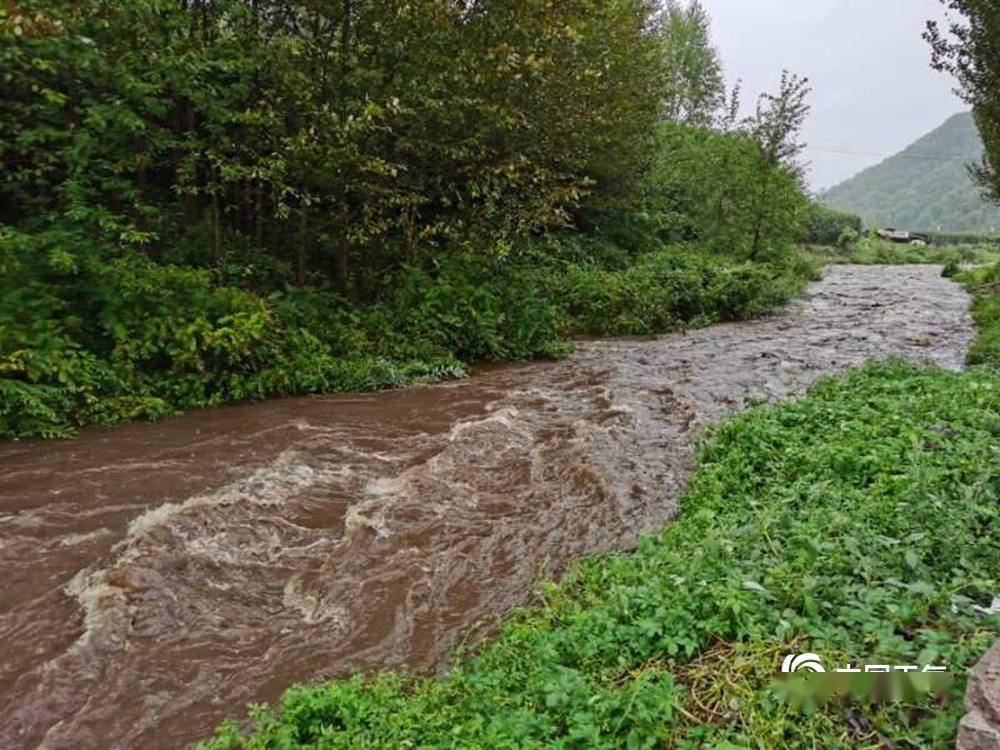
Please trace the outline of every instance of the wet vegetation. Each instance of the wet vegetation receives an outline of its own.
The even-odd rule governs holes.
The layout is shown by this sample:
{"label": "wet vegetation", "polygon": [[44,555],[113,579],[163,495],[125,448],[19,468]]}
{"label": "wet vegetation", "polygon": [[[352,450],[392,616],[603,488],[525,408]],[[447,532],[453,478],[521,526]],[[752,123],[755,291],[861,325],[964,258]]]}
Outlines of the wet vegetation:
{"label": "wet vegetation", "polygon": [[[19,325],[6,328],[7,355],[0,384],[0,437],[67,436],[79,425],[168,416],[182,409],[271,396],[344,390],[371,390],[464,375],[467,362],[563,356],[571,351],[574,334],[644,334],[749,317],[784,303],[800,291],[817,266],[791,251],[768,264],[687,247],[665,245],[654,237],[646,239],[648,251],[629,251],[610,241],[578,238],[556,240],[515,261],[488,261],[466,254],[436,261],[434,273],[409,265],[383,279],[387,289],[367,303],[349,302],[333,289],[301,290],[290,286],[264,297],[242,288],[214,285],[210,271],[158,265],[139,259],[74,269],[64,284],[53,283],[42,297],[40,282],[8,290],[3,300]],[[91,321],[66,314],[71,302],[59,294],[100,315]]]}
{"label": "wet vegetation", "polygon": [[[575,566],[561,583],[540,589],[541,605],[514,613],[495,640],[459,658],[449,677],[439,680],[390,675],[290,689],[278,707],[256,709],[253,733],[244,738],[236,725],[226,726],[205,748],[384,747],[483,748],[699,748],[849,748],[865,743],[926,748],[952,747],[966,672],[1000,633],[1000,618],[984,614],[1000,584],[1000,540],[987,531],[999,524],[1000,379],[984,369],[959,375],[889,364],[823,382],[800,402],[754,409],[719,426],[705,447],[677,522],[641,543],[636,554],[587,560]],[[771,683],[784,654],[814,651],[833,664],[946,664],[957,680],[946,699],[923,698],[878,707],[848,700],[808,713],[783,701]]]}
{"label": "wet vegetation", "polygon": [[815,246],[840,247],[855,242],[862,236],[863,224],[861,216],[852,213],[838,211],[830,208],[821,203],[814,201],[809,204],[804,224],[804,240],[807,244]]}
{"label": "wet vegetation", "polygon": [[[542,586],[536,605],[511,614],[496,637],[456,656],[448,677],[377,675],[289,689],[278,706],[254,708],[252,728],[226,723],[204,748],[744,748],[951,747],[967,670],[1000,633],[1000,619],[986,609],[1000,587],[1000,507],[1000,264],[964,272],[962,265],[996,262],[996,247],[904,247],[861,237],[858,217],[808,204],[798,159],[809,84],[790,74],[742,120],[737,92],[726,93],[705,14],[697,3],[584,0],[272,2],[268,0],[9,0],[0,6],[0,438],[65,437],[83,425],[161,418],[189,408],[284,395],[379,388],[463,376],[469,363],[564,356],[576,335],[646,334],[753,316],[787,302],[815,275],[818,261],[793,243],[826,244],[820,262],[939,263],[973,289],[979,336],[963,375],[885,363],[822,382],[798,403],[754,408],[713,430],[677,522],[642,541],[634,554],[579,561],[561,583]],[[806,712],[784,701],[771,682],[783,655],[809,651],[835,663],[946,664],[957,678],[949,695],[874,706],[850,699]],[[997,88],[991,2],[948,0],[977,23],[929,30],[937,65],[958,75],[986,145],[979,183],[997,195]]]}
{"label": "wet vegetation", "polygon": [[1000,262],[992,266],[979,267],[959,274],[956,278],[966,284],[974,296],[972,314],[980,334],[969,351],[968,360],[969,365],[981,365],[991,368],[1000,374]]}
{"label": "wet vegetation", "polygon": [[977,244],[921,245],[894,243],[869,236],[864,238],[849,237],[839,246],[811,247],[811,255],[820,263],[842,263],[870,265],[932,264],[949,266],[954,273],[963,265],[981,265],[995,263],[1000,259],[1000,244],[993,242],[982,242]]}
{"label": "wet vegetation", "polygon": [[728,103],[704,11],[677,3],[510,0],[499,2],[305,2],[49,0],[0,4],[0,67],[4,72],[0,128],[0,437],[67,436],[81,425],[159,418],[187,408],[281,395],[378,388],[460,375],[471,361],[560,356],[577,333],[645,333],[755,314],[787,299],[812,272],[792,250],[805,207],[796,136],[806,111],[806,82],[786,75],[777,94],[762,98],[754,117],[738,120],[736,96]]}

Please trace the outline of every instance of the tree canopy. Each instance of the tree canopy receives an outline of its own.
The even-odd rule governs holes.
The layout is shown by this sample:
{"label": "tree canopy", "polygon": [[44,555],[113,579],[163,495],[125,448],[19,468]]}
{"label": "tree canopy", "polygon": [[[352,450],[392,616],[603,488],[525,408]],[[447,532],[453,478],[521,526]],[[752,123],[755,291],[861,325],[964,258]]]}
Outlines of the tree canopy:
{"label": "tree canopy", "polygon": [[926,37],[932,46],[934,68],[953,74],[958,82],[958,92],[971,106],[985,146],[983,162],[972,170],[989,197],[1000,203],[1000,6],[993,0],[941,0],[943,5],[952,12],[945,27],[935,22],[929,22]]}
{"label": "tree canopy", "polygon": [[2,20],[6,95],[0,103],[5,179],[0,187],[0,219],[69,215],[112,241],[161,254],[166,240],[199,232],[217,262],[228,242],[253,241],[295,265],[301,282],[311,269],[332,266],[346,279],[350,258],[391,240],[410,253],[419,242],[466,241],[487,225],[499,248],[506,237],[568,223],[587,197],[611,191],[626,194],[642,171],[653,123],[659,112],[665,67],[650,0],[539,2],[533,0],[273,2],[142,0],[125,4],[88,0],[39,3],[40,11],[11,5]]}

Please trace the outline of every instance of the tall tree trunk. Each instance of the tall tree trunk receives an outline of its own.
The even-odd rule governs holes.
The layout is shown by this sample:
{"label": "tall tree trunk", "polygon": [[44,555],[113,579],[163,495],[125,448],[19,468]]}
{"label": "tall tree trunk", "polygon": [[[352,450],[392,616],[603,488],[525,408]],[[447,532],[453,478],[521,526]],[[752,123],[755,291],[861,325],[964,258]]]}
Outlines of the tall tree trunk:
{"label": "tall tree trunk", "polygon": [[337,257],[337,272],[338,280],[343,288],[346,290],[349,282],[349,253],[350,247],[346,229],[341,235]]}
{"label": "tall tree trunk", "polygon": [[255,244],[259,247],[263,245],[263,186],[261,181],[257,180],[255,184],[254,219],[255,225],[254,230]]}
{"label": "tall tree trunk", "polygon": [[341,34],[341,68],[342,74],[346,74],[348,63],[347,55],[349,51],[351,38],[351,0],[343,0],[343,14]]}
{"label": "tall tree trunk", "polygon": [[297,246],[296,275],[296,282],[298,286],[304,287],[306,283],[307,245],[307,213],[305,207],[301,205],[300,210],[300,228]]}
{"label": "tall tree trunk", "polygon": [[[201,171],[196,163],[192,177],[191,190],[184,193],[181,200],[186,224],[192,226],[199,224],[203,217],[203,209],[201,195],[201,186],[199,178]],[[197,126],[195,109],[190,100],[185,97],[177,104],[175,119],[175,137],[179,140],[183,138],[186,133],[194,132]],[[174,175],[178,175],[186,153],[180,144],[173,149]]]}
{"label": "tall tree trunk", "polygon": [[404,238],[406,249],[406,256],[408,260],[412,262],[416,255],[416,207],[410,207],[405,210],[404,229]]}
{"label": "tall tree trunk", "polygon": [[212,218],[213,234],[212,257],[214,266],[218,266],[221,261],[221,232],[222,234],[220,204],[218,192],[219,188],[218,182],[213,174],[211,196],[212,194]]}

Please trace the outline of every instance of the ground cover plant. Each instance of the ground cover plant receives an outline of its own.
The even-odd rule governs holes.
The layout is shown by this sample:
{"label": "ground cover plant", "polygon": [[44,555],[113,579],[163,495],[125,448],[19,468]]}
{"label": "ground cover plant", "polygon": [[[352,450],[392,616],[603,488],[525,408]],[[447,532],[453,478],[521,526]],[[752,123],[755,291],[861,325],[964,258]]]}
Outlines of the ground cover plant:
{"label": "ground cover plant", "polygon": [[950,245],[914,245],[890,242],[876,238],[867,237],[856,241],[848,242],[839,247],[817,246],[811,248],[811,252],[818,262],[840,264],[883,265],[918,264],[934,264],[959,266],[970,264],[990,264],[1000,260],[1000,246],[993,243]]}
{"label": "ground cover plant", "polygon": [[979,336],[970,349],[967,360],[969,365],[981,365],[992,368],[995,372],[1000,372],[1000,262],[992,266],[986,266],[964,271],[956,277],[965,283],[974,296],[974,300],[971,311],[979,332]]}
{"label": "ground cover plant", "polygon": [[[513,613],[495,639],[458,659],[450,676],[437,680],[392,674],[289,689],[278,706],[256,708],[249,736],[230,723],[203,747],[212,750],[235,748],[745,748],[952,747],[967,671],[1000,633],[1000,620],[984,611],[1000,588],[1000,540],[992,532],[1000,521],[1000,379],[984,368],[956,374],[889,363],[823,381],[799,402],[755,408],[720,425],[706,444],[676,523],[643,540],[634,554],[582,560],[560,583],[541,587],[539,605]],[[947,696],[876,705],[846,699],[807,713],[781,700],[772,685],[783,655],[811,651],[834,663],[944,664],[956,679]]]}

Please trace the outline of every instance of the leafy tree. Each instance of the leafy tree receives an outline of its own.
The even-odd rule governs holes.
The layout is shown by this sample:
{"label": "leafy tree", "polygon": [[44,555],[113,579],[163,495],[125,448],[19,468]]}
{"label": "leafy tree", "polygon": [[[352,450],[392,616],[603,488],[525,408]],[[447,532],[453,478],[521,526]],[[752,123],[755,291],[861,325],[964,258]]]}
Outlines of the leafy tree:
{"label": "leafy tree", "polygon": [[414,257],[418,247],[475,245],[481,249],[501,248],[536,231],[568,224],[587,196],[624,200],[645,168],[662,79],[650,0],[625,0],[611,4],[589,0],[552,4],[530,0],[454,3],[439,0],[266,3],[141,0],[123,5],[100,0],[52,1],[3,10],[3,63],[12,95],[1,103],[4,166],[13,176],[0,190],[5,218],[70,216],[116,244],[160,256],[185,246],[208,248],[182,257],[219,267],[234,247],[263,246],[280,262],[291,264],[300,285],[313,276],[332,278],[347,288],[355,256],[394,262]]}
{"label": "leafy tree", "polygon": [[745,121],[743,128],[761,145],[766,161],[770,164],[783,166],[802,178],[804,167],[799,160],[806,146],[799,141],[802,128],[810,111],[807,99],[811,91],[808,80],[786,71],[782,73],[779,89],[776,93],[764,93],[759,97],[755,115]]}
{"label": "leafy tree", "polygon": [[762,156],[757,169],[748,176],[747,184],[752,200],[751,254],[755,257],[762,251],[769,226],[775,225],[793,227],[797,226],[805,207],[804,194],[804,166],[799,159],[805,147],[800,141],[801,130],[810,110],[807,99],[811,91],[808,80],[783,70],[778,92],[760,95],[755,114],[744,122],[743,129],[760,147]]}
{"label": "leafy tree", "polygon": [[[795,239],[792,219],[803,199],[784,152],[753,132],[708,129],[721,102],[721,75],[701,6],[661,8],[656,0],[196,0],[1,0],[0,10],[0,339],[0,435],[63,435],[75,425],[168,414],[179,408],[279,394],[369,388],[461,372],[460,360],[558,355],[569,331],[633,332],[659,330],[681,321],[743,316],[766,307],[795,287],[769,265],[738,262]],[[683,252],[664,243],[694,239],[726,253]],[[664,95],[669,95],[679,122],[664,122]]]}
{"label": "leafy tree", "polygon": [[814,201],[809,204],[804,223],[804,240],[812,244],[832,246],[850,244],[852,238],[857,239],[862,231],[862,220],[860,216],[832,209],[820,203]]}
{"label": "leafy tree", "polygon": [[925,37],[933,47],[933,68],[953,74],[959,83],[958,93],[973,107],[974,115],[985,145],[985,153],[982,164],[973,167],[973,173],[989,197],[1000,202],[1000,6],[993,0],[942,0],[943,4],[956,15],[949,18],[946,28],[933,21],[929,22]]}
{"label": "leafy tree", "polygon": [[707,127],[712,125],[725,99],[725,89],[721,64],[718,53],[711,41],[710,20],[707,12],[698,0],[683,5],[679,0],[668,0],[664,11],[662,40],[668,78],[664,108],[664,117],[673,122]]}

